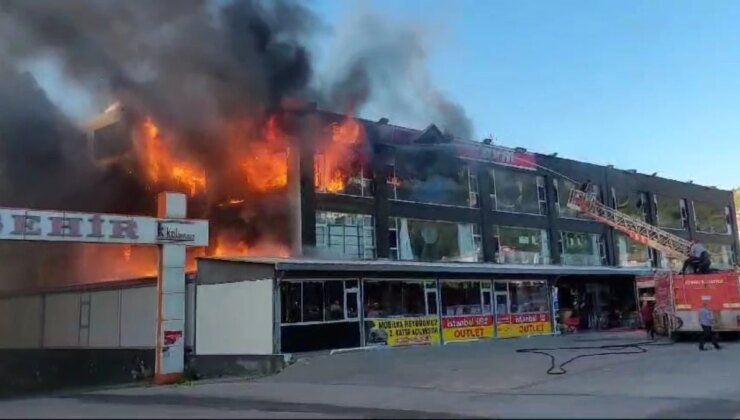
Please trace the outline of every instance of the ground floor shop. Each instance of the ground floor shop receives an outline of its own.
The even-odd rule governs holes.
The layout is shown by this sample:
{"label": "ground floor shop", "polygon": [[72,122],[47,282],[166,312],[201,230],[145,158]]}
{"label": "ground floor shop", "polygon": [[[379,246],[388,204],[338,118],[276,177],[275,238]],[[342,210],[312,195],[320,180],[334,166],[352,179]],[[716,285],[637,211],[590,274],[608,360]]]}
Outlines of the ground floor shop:
{"label": "ground floor shop", "polygon": [[[342,262],[252,259],[242,260],[204,259],[199,261],[196,322],[197,327],[195,353],[199,354],[229,351],[252,351],[290,353],[372,346],[436,345],[454,342],[551,334],[559,332],[562,299],[571,305],[561,287],[570,288],[571,283],[557,281],[564,267],[518,267],[484,264],[430,264],[395,262]],[[573,278],[635,276],[620,268],[582,268]],[[237,307],[228,310],[227,304],[241,295],[245,297]],[[235,348],[222,348],[230,342],[241,343]],[[228,331],[228,340],[224,342],[223,332]],[[230,325],[227,331],[217,323]]]}
{"label": "ground floor shop", "polygon": [[568,276],[558,279],[555,283],[558,292],[559,310],[558,318],[566,331],[602,330],[626,328],[635,328],[639,326],[638,303],[636,293],[634,276],[593,276],[586,278]]}
{"label": "ground floor shop", "polygon": [[553,333],[554,328],[551,290],[546,279],[507,280],[396,278],[370,278],[324,279],[306,278],[279,281],[280,309],[280,352],[308,351],[329,348],[357,347],[378,345],[399,346],[475,340],[479,339]]}

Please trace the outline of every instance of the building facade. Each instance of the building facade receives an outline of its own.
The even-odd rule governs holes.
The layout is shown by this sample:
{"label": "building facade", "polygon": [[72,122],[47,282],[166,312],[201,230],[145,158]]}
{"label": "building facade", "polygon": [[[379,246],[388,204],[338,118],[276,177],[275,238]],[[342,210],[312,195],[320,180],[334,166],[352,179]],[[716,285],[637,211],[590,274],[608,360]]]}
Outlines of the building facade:
{"label": "building facade", "polygon": [[[349,117],[308,108],[295,113],[293,138],[287,188],[294,210],[290,221],[292,258],[266,274],[253,276],[256,282],[237,286],[213,269],[206,277],[198,263],[198,282],[217,297],[228,288],[258,289],[265,297],[273,295],[271,309],[217,308],[222,311],[235,311],[250,319],[260,319],[260,348],[285,353],[374,345],[401,345],[552,333],[565,323],[586,329],[636,326],[635,276],[660,268],[677,268],[676,263],[601,223],[586,218],[566,207],[570,190],[587,181],[603,203],[685,238],[702,241],[711,252],[715,269],[734,267],[739,242],[732,192],[611,167],[597,165],[480,142],[454,139],[432,125],[421,131],[390,125],[386,119],[376,122],[353,120],[351,131],[347,126]],[[210,316],[210,324],[220,317],[199,305],[198,316]],[[92,155],[99,156],[95,132],[91,137]],[[273,222],[275,230],[284,228],[281,223]],[[329,132],[329,142],[319,134]],[[245,343],[257,340],[245,335]]]}

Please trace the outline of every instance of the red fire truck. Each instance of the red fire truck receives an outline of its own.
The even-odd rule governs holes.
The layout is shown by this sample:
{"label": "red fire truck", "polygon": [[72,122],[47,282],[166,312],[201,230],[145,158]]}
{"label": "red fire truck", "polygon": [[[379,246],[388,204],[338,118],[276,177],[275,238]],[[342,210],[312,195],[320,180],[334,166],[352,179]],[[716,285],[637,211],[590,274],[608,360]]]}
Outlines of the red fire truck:
{"label": "red fire truck", "polygon": [[[705,274],[681,274],[668,270],[657,270],[651,275],[636,278],[636,294],[640,301],[655,301],[656,330],[669,335],[700,332],[701,328],[698,322],[698,312],[705,301],[714,313],[715,331],[736,333],[740,332],[740,269],[720,271]],[[691,242],[687,240],[660,229],[646,222],[617,211],[599,202],[594,195],[573,188],[570,193],[568,206],[627,235],[632,239],[658,250],[670,258],[684,259],[690,254]]]}

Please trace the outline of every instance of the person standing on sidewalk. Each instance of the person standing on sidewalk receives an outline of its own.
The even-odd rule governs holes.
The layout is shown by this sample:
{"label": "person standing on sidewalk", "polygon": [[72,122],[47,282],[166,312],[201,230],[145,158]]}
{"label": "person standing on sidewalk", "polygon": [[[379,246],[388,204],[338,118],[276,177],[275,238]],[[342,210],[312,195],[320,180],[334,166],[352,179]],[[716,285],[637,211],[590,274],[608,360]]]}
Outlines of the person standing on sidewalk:
{"label": "person standing on sidewalk", "polygon": [[702,329],[702,334],[700,338],[699,347],[700,350],[705,350],[704,345],[707,339],[709,338],[714,346],[717,350],[722,349],[718,343],[717,337],[713,330],[713,325],[714,317],[712,311],[708,307],[707,301],[704,301],[702,307],[699,312],[699,322]]}
{"label": "person standing on sidewalk", "polygon": [[653,313],[653,308],[648,301],[645,301],[641,309],[641,315],[643,322],[645,330],[650,339],[655,339],[655,331]]}

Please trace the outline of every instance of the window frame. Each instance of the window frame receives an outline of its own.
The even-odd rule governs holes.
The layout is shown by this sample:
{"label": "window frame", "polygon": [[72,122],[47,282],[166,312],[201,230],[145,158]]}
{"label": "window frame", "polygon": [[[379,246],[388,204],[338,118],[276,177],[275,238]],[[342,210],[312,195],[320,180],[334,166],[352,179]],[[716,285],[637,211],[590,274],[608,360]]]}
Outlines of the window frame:
{"label": "window frame", "polygon": [[[548,216],[549,213],[546,187],[546,181],[544,176],[536,173],[513,169],[511,168],[491,167],[487,170],[491,183],[491,191],[489,195],[491,202],[491,207],[492,211],[511,214],[518,214],[538,216]],[[520,174],[533,177],[535,181],[535,187],[537,198],[538,213],[507,210],[499,209],[499,199],[500,195],[498,191],[498,182],[496,178],[496,170],[501,171],[506,171],[517,174]]]}
{"label": "window frame", "polygon": [[[439,317],[441,313],[441,304],[438,281],[435,279],[422,278],[418,279],[400,278],[388,278],[368,277],[361,279],[360,283],[361,291],[361,297],[359,309],[362,313],[362,320],[366,321],[394,319],[417,318],[430,317],[432,316]],[[369,317],[366,313],[366,300],[367,296],[366,287],[367,283],[387,283],[390,282],[399,282],[420,284],[421,286],[423,301],[423,305],[425,312],[423,315],[394,315],[382,317]],[[435,313],[430,313],[428,300],[430,295],[434,296],[437,312]]]}
{"label": "window frame", "polygon": [[[316,249],[322,249],[331,250],[331,240],[332,236],[331,227],[342,227],[342,253],[338,258],[352,257],[356,261],[361,261],[374,260],[377,255],[377,248],[375,234],[375,219],[372,214],[340,212],[334,211],[316,210],[315,213],[316,220],[314,229],[316,240]],[[320,213],[345,216],[354,216],[360,218],[361,224],[356,226],[344,224],[341,225],[318,222]],[[357,235],[358,241],[357,247],[360,254],[359,256],[351,255],[346,253],[347,245],[347,228],[358,228],[361,232]],[[365,245],[365,239],[368,232],[372,242],[371,246]],[[319,229],[326,229],[326,236],[319,235]],[[319,237],[322,237],[321,245],[319,245]],[[323,239],[327,240],[325,246]],[[369,251],[371,255],[367,255]],[[370,225],[367,224],[369,220]]]}
{"label": "window frame", "polygon": [[395,162],[387,165],[388,175],[386,179],[386,183],[392,192],[387,199],[394,201],[428,205],[458,208],[467,208],[476,209],[480,208],[480,202],[479,198],[480,194],[478,178],[470,163],[464,162],[460,165],[466,169],[466,175],[465,180],[468,192],[467,205],[459,204],[453,204],[411,200],[398,198],[398,193],[397,188],[399,184],[397,175]]}
{"label": "window frame", "polygon": [[[358,308],[358,316],[353,318],[348,317],[347,306],[347,300],[348,290],[347,283],[355,282],[357,285],[360,280],[357,278],[342,278],[338,279],[326,278],[319,278],[315,279],[311,278],[309,279],[298,279],[280,280],[279,287],[280,300],[281,304],[279,319],[281,327],[288,326],[310,325],[325,324],[355,322],[359,322],[360,300],[359,286],[349,287],[349,289],[355,289]],[[304,317],[304,283],[322,283],[322,302],[325,303],[326,296],[324,282],[341,281],[343,291],[342,295],[344,300],[343,305],[343,319],[331,320],[326,320],[326,308],[323,308],[322,315],[323,320],[319,321],[303,321]],[[301,320],[298,322],[291,322],[287,323],[283,321],[284,308],[282,306],[282,283],[300,284],[300,297],[301,295],[300,308]]]}

